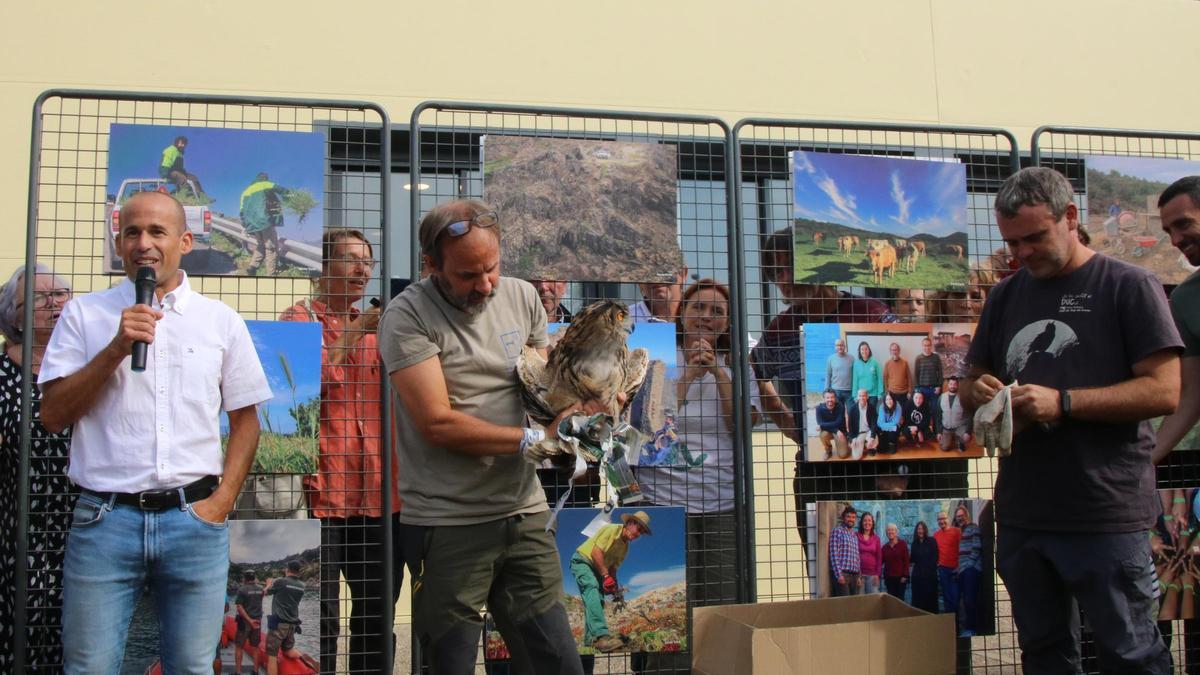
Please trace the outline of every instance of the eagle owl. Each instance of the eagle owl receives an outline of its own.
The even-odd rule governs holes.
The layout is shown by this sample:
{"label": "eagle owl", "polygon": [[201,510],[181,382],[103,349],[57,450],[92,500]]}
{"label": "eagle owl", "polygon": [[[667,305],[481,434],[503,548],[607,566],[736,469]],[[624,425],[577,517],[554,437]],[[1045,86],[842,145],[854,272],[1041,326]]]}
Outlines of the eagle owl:
{"label": "eagle owl", "polygon": [[546,361],[533,347],[525,347],[517,363],[517,372],[521,382],[524,405],[531,418],[543,426],[550,425],[560,412],[575,404],[595,400],[605,405],[610,415],[619,416],[621,409],[617,394],[626,393],[626,405],[631,401],[645,377],[649,361],[648,354],[644,349],[629,350],[625,340],[633,328],[633,322],[625,307],[613,301],[599,301],[586,307],[578,313]]}

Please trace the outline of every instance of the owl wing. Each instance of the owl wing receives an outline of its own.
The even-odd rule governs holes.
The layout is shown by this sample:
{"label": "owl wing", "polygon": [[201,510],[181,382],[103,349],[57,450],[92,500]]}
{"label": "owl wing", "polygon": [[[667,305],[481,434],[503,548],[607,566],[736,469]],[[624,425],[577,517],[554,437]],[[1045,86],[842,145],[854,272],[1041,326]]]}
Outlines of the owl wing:
{"label": "owl wing", "polygon": [[557,417],[546,400],[548,392],[545,379],[547,374],[547,361],[535,348],[526,345],[517,359],[516,370],[520,382],[523,405],[526,411],[534,421],[544,426],[550,424]]}

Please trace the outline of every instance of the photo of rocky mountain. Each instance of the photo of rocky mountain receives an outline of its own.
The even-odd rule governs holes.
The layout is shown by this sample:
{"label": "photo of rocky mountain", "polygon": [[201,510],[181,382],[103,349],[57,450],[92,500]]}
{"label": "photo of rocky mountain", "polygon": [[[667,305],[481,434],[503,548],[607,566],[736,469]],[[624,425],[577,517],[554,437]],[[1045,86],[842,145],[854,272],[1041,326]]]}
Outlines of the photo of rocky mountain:
{"label": "photo of rocky mountain", "polygon": [[677,183],[677,148],[666,144],[488,135],[483,138],[484,200],[496,207],[501,219],[501,269],[505,275],[523,278],[579,281],[650,282],[669,280],[684,263],[676,235]]}

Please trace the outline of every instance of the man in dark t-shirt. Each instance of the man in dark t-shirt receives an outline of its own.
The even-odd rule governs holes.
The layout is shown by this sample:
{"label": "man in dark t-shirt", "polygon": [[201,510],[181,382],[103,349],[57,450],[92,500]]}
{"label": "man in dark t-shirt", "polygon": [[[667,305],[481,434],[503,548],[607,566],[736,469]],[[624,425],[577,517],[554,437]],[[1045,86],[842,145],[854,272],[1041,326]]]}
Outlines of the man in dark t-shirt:
{"label": "man in dark t-shirt", "polygon": [[996,197],[996,216],[1001,236],[1022,267],[1015,275],[1000,282],[989,295],[967,357],[970,373],[962,390],[964,406],[972,410],[993,398],[1007,384],[1012,384],[1013,453],[1000,459],[995,494],[997,527],[997,569],[1009,590],[1025,673],[1073,672],[1079,668],[1078,604],[1090,619],[1102,672],[1168,673],[1171,659],[1154,621],[1156,581],[1147,534],[1156,514],[1155,474],[1150,459],[1155,434],[1146,419],[1171,412],[1179,401],[1179,337],[1171,320],[1162,287],[1150,272],[1091,251],[1077,240],[1078,212],[1070,183],[1059,173],[1038,167],[1021,170],[1006,181]]}
{"label": "man in dark t-shirt", "polygon": [[[796,451],[793,487],[796,509],[795,522],[810,565],[818,558],[816,548],[808,549],[807,506],[819,500],[851,500],[855,499],[965,497],[967,493],[966,462],[960,459],[904,461],[872,459],[860,462],[809,462],[804,460],[804,437],[803,337],[802,328],[805,323],[897,323],[898,319],[889,306],[882,301],[838,291],[837,287],[794,283],[793,232],[789,226],[764,238],[760,251],[763,278],[774,283],[789,308],[771,320],[751,354],[752,372],[759,383],[777,381],[780,396],[763,399],[765,411],[788,438],[800,444]],[[773,408],[777,403],[784,406],[795,424],[787,425]],[[895,485],[902,485],[904,490],[894,490]]]}
{"label": "man in dark t-shirt", "polygon": [[285,577],[267,581],[265,594],[273,596],[272,609],[272,623],[267,638],[266,648],[268,659],[268,675],[276,675],[278,666],[277,660],[281,651],[290,658],[300,658],[300,652],[294,648],[296,627],[300,625],[299,606],[306,589],[304,582],[297,578],[300,568],[299,560],[292,560],[287,563]]}
{"label": "man in dark t-shirt", "polygon": [[256,573],[252,570],[246,570],[243,574],[243,584],[238,590],[235,601],[236,613],[235,619],[236,629],[234,649],[235,673],[241,673],[241,666],[243,651],[243,647],[248,640],[251,646],[257,647],[260,642],[261,632],[262,600],[265,588],[256,582]]}

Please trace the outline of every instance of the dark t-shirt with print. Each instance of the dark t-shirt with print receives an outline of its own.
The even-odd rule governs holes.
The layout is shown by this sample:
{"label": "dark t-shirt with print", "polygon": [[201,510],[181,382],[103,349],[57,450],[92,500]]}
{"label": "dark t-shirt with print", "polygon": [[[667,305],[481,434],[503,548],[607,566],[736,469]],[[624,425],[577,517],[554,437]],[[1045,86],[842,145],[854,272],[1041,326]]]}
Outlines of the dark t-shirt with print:
{"label": "dark t-shirt with print", "polygon": [[254,619],[261,619],[263,611],[262,609],[263,587],[256,583],[246,583],[239,588],[236,598],[236,605],[243,607],[248,615]]}
{"label": "dark t-shirt with print", "polygon": [[295,577],[283,577],[275,579],[267,590],[267,594],[273,595],[272,613],[279,621],[293,624],[300,623],[299,614],[299,606],[305,591],[305,584]]}
{"label": "dark t-shirt with print", "polygon": [[[1097,254],[1077,270],[1059,278],[1037,280],[1024,270],[998,284],[989,296],[968,354],[968,363],[995,374],[1003,383],[1037,384],[1057,389],[1105,387],[1133,378],[1132,365],[1158,351],[1182,345],[1170,315],[1162,287],[1152,274],[1141,268]],[[1027,529],[1111,532],[1130,532],[1150,527],[1158,510],[1154,469],[1149,459],[1155,438],[1149,422],[1109,423],[1068,419],[1049,429],[1033,424],[1015,436],[1011,455],[1000,459],[995,491],[997,522]]]}

